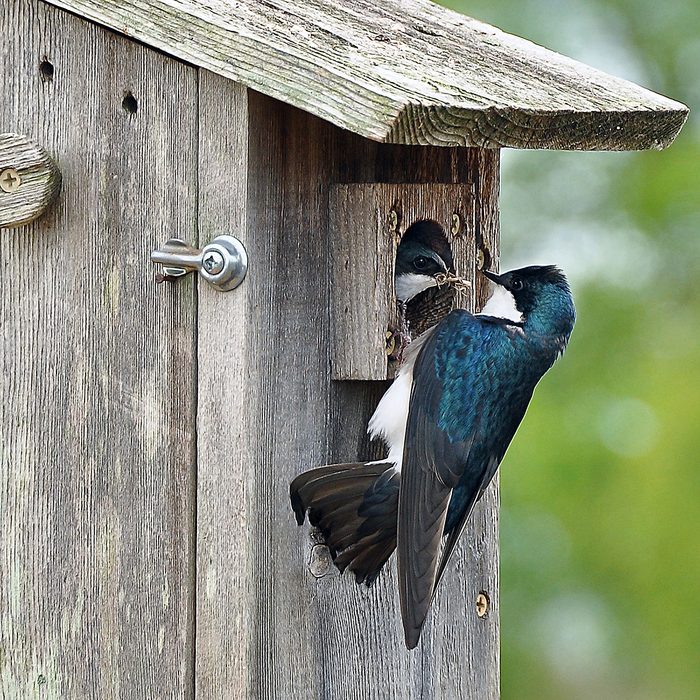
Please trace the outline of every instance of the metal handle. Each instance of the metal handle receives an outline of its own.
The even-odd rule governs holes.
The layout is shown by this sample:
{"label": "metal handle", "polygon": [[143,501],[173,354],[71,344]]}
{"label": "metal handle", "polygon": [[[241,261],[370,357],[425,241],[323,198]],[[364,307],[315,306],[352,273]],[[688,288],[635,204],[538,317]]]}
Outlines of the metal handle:
{"label": "metal handle", "polygon": [[156,282],[174,281],[194,271],[198,271],[201,277],[221,291],[230,291],[241,284],[246,275],[248,263],[247,254],[243,245],[237,238],[229,235],[220,235],[201,250],[193,247],[179,239],[169,239],[162,248],[151,253],[151,262],[163,266],[163,273],[156,276]]}

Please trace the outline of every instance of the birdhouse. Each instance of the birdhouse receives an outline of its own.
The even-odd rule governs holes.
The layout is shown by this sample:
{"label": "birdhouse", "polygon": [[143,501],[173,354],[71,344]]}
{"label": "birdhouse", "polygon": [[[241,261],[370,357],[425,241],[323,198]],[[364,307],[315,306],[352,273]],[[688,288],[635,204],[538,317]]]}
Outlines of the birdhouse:
{"label": "birdhouse", "polygon": [[602,150],[659,149],[671,144],[687,116],[686,106],[423,0],[285,0],[7,0],[0,9],[4,87],[0,111],[0,230],[3,376],[0,510],[3,514],[0,610],[0,685],[3,697],[133,698],[496,698],[499,692],[498,501],[495,484],[480,501],[439,593],[417,650],[406,651],[400,629],[395,572],[390,568],[368,589],[332,568],[327,549],[295,524],[288,497],[289,481],[299,472],[325,463],[379,457],[366,435],[366,422],[393,373],[396,312],[393,272],[397,245],[410,225],[425,218],[440,225],[458,271],[472,287],[448,298],[439,290],[412,311],[416,329],[455,304],[474,310],[484,302],[486,282],[477,269],[497,269],[499,252],[498,196],[500,148]]}

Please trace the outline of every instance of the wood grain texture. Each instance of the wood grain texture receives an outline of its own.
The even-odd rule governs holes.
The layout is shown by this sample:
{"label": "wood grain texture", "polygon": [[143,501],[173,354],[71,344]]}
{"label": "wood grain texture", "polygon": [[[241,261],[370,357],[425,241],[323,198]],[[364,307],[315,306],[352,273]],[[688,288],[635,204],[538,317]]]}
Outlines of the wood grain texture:
{"label": "wood grain texture", "polygon": [[126,34],[177,57],[234,80],[373,140],[396,143],[459,146],[609,150],[663,148],[672,142],[688,115],[686,106],[425,0],[269,0],[265,2],[216,0],[46,0]]}
{"label": "wood grain texture", "polygon": [[5,172],[7,183],[0,183],[0,227],[17,227],[31,222],[40,217],[60,192],[61,174],[56,164],[44,149],[32,140],[20,134],[0,133],[0,182]]}
{"label": "wood grain texture", "polygon": [[[394,375],[393,363],[388,363],[386,348],[386,331],[398,327],[393,279],[397,247],[404,232],[415,221],[426,218],[440,222],[456,254],[456,268],[473,278],[475,254],[473,245],[463,245],[463,239],[474,238],[474,231],[469,225],[472,218],[473,178],[464,184],[341,184],[332,188],[329,201],[331,236],[331,269],[334,279],[331,289],[331,316],[335,340],[331,356],[333,380],[383,380]],[[453,214],[463,223],[456,237],[451,233]],[[462,301],[468,307],[470,300],[468,294]],[[449,301],[444,311],[449,311]],[[366,254],[369,248],[374,254]]]}
{"label": "wood grain texture", "polygon": [[[324,687],[332,689],[327,697],[470,699],[490,699],[499,697],[498,540],[498,487],[496,480],[476,507],[433,605],[418,648],[413,653],[405,650],[399,612],[395,559],[390,560],[388,569],[369,590],[355,585],[350,576],[339,577],[336,572],[315,582],[318,605],[324,605],[320,617],[324,643],[332,646],[325,655]],[[475,280],[476,298],[468,301],[482,307],[488,282],[475,271],[478,249],[488,246],[495,265],[498,260],[498,192],[499,152],[476,149],[448,149],[424,148],[420,167],[415,173],[422,180],[449,181],[460,182],[474,194],[467,224],[473,234],[452,243],[458,264],[470,261],[463,274]],[[377,443],[369,443],[363,429],[387,382],[334,382],[329,462],[381,458]],[[400,182],[415,166],[414,149],[377,145],[373,166],[357,169],[362,180],[379,173],[383,179]],[[475,611],[475,601],[479,591],[487,592],[492,602],[488,617],[479,618]],[[356,692],[343,685],[336,694],[336,683],[342,678],[354,678]],[[350,151],[340,151],[349,158]],[[392,163],[389,173],[386,163]]]}
{"label": "wood grain texture", "polygon": [[[430,182],[443,179],[456,182],[471,172],[466,189],[495,198],[495,190],[481,189],[474,168],[484,168],[483,176],[497,182],[498,152],[432,148],[416,162],[413,149],[365,143],[317,118],[251,91],[246,94],[221,78],[202,72],[200,82],[200,169],[207,168],[200,196],[200,239],[232,226],[246,245],[251,265],[245,282],[232,294],[217,295],[200,288],[198,452],[197,629],[196,684],[199,697],[256,698],[495,698],[498,686],[497,552],[495,491],[480,507],[460,558],[459,570],[448,575],[421,649],[410,654],[402,643],[394,565],[371,590],[356,586],[352,577],[319,571],[312,556],[314,541],[295,523],[288,499],[289,482],[299,472],[330,461],[374,457],[378,447],[367,444],[366,424],[386,382],[332,382],[330,361],[335,341],[329,310],[333,273],[329,196],[334,182],[377,179],[403,183],[408,172]],[[475,613],[475,597],[486,589],[494,602],[493,615],[480,620]],[[496,235],[495,220],[482,218],[483,240]],[[477,235],[464,241],[474,260]],[[474,221],[488,205],[472,206]],[[222,138],[220,123],[230,131]]]}
{"label": "wood grain texture", "polygon": [[250,563],[251,533],[256,517],[267,518],[265,511],[256,515],[249,507],[250,493],[261,465],[258,438],[267,432],[256,424],[255,404],[263,399],[253,393],[261,379],[257,363],[263,359],[274,342],[260,341],[258,358],[250,356],[249,344],[259,331],[256,316],[264,317],[266,304],[256,311],[256,292],[265,269],[254,240],[247,231],[248,143],[248,97],[246,88],[207,71],[199,71],[199,164],[200,178],[198,227],[202,246],[223,232],[234,235],[244,242],[251,266],[242,287],[222,295],[201,279],[199,285],[198,368],[197,574],[196,695],[201,698],[249,698],[250,694],[247,652],[255,628],[256,582],[265,571],[255,571]]}
{"label": "wood grain texture", "polygon": [[[15,0],[0,5],[0,59],[5,67],[0,119],[3,129],[26,134],[57,155],[63,175],[63,193],[56,206],[28,228],[0,234],[0,366],[2,370],[0,434],[0,696],[9,700],[39,697],[64,700],[192,697],[193,663],[194,297],[191,281],[175,287],[155,286],[148,252],[171,234],[190,240],[195,230],[196,176],[188,156],[196,147],[196,70],[35,0]],[[51,83],[41,80],[38,63],[47,55],[56,69]],[[126,90],[138,99],[138,112],[130,115],[121,107]]]}
{"label": "wood grain texture", "polygon": [[[200,298],[198,521],[197,695],[206,698],[294,698],[323,697],[315,607],[304,559],[298,557],[301,539],[288,501],[289,480],[303,467],[326,459],[329,405],[327,227],[327,192],[330,179],[330,125],[202,71],[200,117],[200,166],[209,183],[200,192],[200,233],[234,227],[246,247],[250,264],[245,282],[233,293],[218,296],[202,287]],[[222,123],[229,134],[222,139]]]}

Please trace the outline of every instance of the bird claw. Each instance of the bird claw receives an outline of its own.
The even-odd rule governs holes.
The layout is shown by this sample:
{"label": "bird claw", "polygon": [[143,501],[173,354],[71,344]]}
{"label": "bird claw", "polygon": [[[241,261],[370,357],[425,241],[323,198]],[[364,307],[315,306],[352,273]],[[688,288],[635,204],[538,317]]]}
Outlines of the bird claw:
{"label": "bird claw", "polygon": [[389,360],[395,361],[401,363],[405,349],[411,341],[411,336],[398,330],[388,330],[386,334],[386,353]]}

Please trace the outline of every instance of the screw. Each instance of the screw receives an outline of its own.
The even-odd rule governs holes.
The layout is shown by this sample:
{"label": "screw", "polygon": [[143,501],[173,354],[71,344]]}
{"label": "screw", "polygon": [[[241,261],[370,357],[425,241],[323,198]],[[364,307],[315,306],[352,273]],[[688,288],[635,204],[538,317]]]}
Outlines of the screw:
{"label": "screw", "polygon": [[396,233],[398,228],[398,217],[397,212],[392,208],[389,213],[388,222],[390,232]]}
{"label": "screw", "polygon": [[476,601],[476,611],[479,618],[483,618],[487,614],[489,605],[489,599],[487,595],[483,592],[478,594]]}
{"label": "screw", "polygon": [[393,355],[396,348],[396,335],[393,331],[388,330],[385,335],[386,345],[385,351],[387,356],[391,357]]}
{"label": "screw", "polygon": [[461,218],[459,214],[453,212],[452,217],[451,232],[453,236],[459,235],[461,228]]}
{"label": "screw", "polygon": [[208,273],[214,275],[218,274],[223,270],[225,263],[223,256],[217,251],[210,251],[205,254],[203,261],[203,266]]}
{"label": "screw", "polygon": [[19,189],[22,181],[20,176],[16,169],[12,168],[7,168],[0,173],[0,188],[7,193],[12,193]]}
{"label": "screw", "polygon": [[480,248],[479,248],[476,255],[477,257],[477,269],[481,271],[484,270],[485,260],[485,255],[484,251]]}

